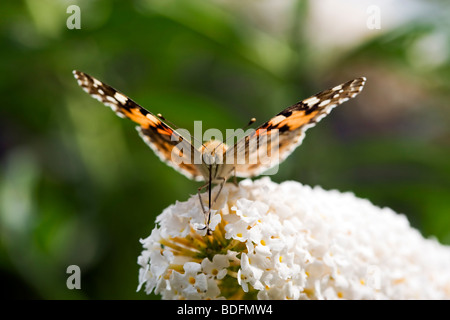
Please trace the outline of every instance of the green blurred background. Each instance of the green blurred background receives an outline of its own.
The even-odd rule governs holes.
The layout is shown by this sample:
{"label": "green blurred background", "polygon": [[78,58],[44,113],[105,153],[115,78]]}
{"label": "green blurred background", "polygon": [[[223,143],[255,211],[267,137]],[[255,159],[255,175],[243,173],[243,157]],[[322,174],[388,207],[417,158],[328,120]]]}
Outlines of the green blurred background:
{"label": "green blurred background", "polygon": [[[119,118],[80,89],[71,73],[73,69],[84,71],[117,88],[154,113],[160,113],[180,127],[193,131],[194,120],[203,120],[203,128],[240,128],[254,116],[261,123],[288,106],[319,91],[359,76],[368,77],[365,90],[355,99],[336,109],[308,134],[302,145],[280,167],[273,180],[279,182],[290,179],[325,188],[353,192],[379,206],[387,206],[407,215],[412,224],[426,237],[436,237],[441,243],[450,244],[450,6],[447,1],[316,0],[312,1],[278,0],[229,1],[179,0],[91,1],[23,0],[1,2],[0,9],[0,277],[3,297],[17,299],[145,299],[158,297],[137,293],[139,240],[150,235],[156,217],[166,207],[195,193],[199,184],[189,180],[161,162],[136,134],[133,123]],[[81,267],[81,290],[68,290],[66,269],[70,264]],[[81,8],[81,30],[66,28],[67,7],[74,4]],[[373,29],[379,11],[380,29]]]}

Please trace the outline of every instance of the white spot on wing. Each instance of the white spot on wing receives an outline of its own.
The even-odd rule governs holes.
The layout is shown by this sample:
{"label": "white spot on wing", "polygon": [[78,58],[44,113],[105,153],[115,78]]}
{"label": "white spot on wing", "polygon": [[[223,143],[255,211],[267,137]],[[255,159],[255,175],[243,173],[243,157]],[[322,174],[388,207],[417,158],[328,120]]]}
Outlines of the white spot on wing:
{"label": "white spot on wing", "polygon": [[127,97],[122,94],[118,92],[116,92],[114,96],[114,98],[118,100],[120,103],[125,104],[126,104],[126,103],[128,99]]}
{"label": "white spot on wing", "polygon": [[271,125],[276,125],[280,123],[282,121],[286,119],[286,117],[282,115],[279,115],[270,120]]}
{"label": "white spot on wing", "polygon": [[93,86],[97,88],[98,87],[102,85],[102,83],[98,80],[94,78],[93,79]]}
{"label": "white spot on wing", "polygon": [[321,107],[325,106],[330,103],[331,100],[329,99],[325,100],[323,100],[319,105],[319,107]]}
{"label": "white spot on wing", "polygon": [[113,103],[117,103],[117,101],[112,97],[108,95],[104,96],[107,98],[105,99]]}
{"label": "white spot on wing", "polygon": [[311,106],[315,104],[321,100],[315,96],[309,98],[304,100],[303,103],[309,105],[307,106]]}

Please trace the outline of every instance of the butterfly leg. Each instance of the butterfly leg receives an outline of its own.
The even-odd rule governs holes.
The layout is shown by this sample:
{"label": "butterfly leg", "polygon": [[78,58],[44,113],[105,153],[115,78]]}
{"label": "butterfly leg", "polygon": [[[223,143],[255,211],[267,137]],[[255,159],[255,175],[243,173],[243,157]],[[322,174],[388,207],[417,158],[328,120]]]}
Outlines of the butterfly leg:
{"label": "butterfly leg", "polygon": [[[208,181],[206,184],[198,188],[198,195],[200,202],[201,207],[205,217],[205,226],[202,228],[197,229],[199,230],[203,230],[207,229],[207,235],[211,235],[212,234],[212,230],[209,227],[210,220],[211,206],[211,201],[210,199],[208,208],[209,207],[207,211],[205,210],[205,206],[204,204],[200,193],[204,188],[209,187],[209,194],[211,190],[211,185]],[[211,198],[211,194],[209,197],[209,199]]]}
{"label": "butterfly leg", "polygon": [[202,199],[200,191],[209,186],[209,183],[206,183],[206,184],[198,188],[198,195],[200,203],[202,210],[206,217],[207,213],[206,209],[205,211],[205,206]]}
{"label": "butterfly leg", "polygon": [[221,181],[219,185],[219,189],[213,200],[211,202],[211,194],[210,193],[209,199],[209,204],[208,209],[206,212],[205,207],[206,207],[201,196],[201,192],[204,188],[209,187],[209,194],[211,190],[211,184],[208,182],[204,185],[198,188],[198,195],[201,207],[203,212],[205,216],[205,227],[199,230],[203,230],[207,228],[207,234],[210,235],[212,234],[212,230],[209,229],[209,227],[211,216],[211,211],[214,204],[216,203],[225,183],[228,179],[229,178],[222,177],[217,179]]}
{"label": "butterfly leg", "polygon": [[234,167],[234,173],[233,182],[236,187],[238,186],[237,178],[236,173],[236,167]]}
{"label": "butterfly leg", "polygon": [[212,205],[214,205],[218,198],[222,190],[224,185],[227,180],[227,178],[217,178],[221,180],[222,180],[219,185],[219,190],[216,195],[212,203]]}
{"label": "butterfly leg", "polygon": [[[221,178],[217,178],[223,181],[221,183],[220,181],[219,189],[213,201],[211,203],[211,194],[210,197],[210,202],[208,212],[204,214],[207,215],[207,220],[205,228],[207,228],[207,234],[210,235],[212,234],[212,230],[209,228],[211,217],[211,212],[212,208],[216,202],[222,190],[224,185],[227,180],[228,179],[223,177]],[[209,190],[210,192],[211,190],[211,186]]]}

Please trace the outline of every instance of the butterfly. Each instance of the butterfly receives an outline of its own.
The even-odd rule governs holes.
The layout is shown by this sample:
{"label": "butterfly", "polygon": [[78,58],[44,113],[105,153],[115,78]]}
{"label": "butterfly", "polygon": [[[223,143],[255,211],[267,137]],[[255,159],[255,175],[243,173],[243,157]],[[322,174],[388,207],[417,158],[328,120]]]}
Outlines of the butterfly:
{"label": "butterfly", "polygon": [[[354,97],[360,93],[366,81],[366,77],[360,77],[319,93],[288,107],[237,141],[233,146],[229,146],[224,142],[217,140],[206,141],[196,148],[191,138],[182,136],[179,132],[168,125],[168,121],[160,114],[153,114],[142,107],[125,95],[108,85],[85,73],[74,70],[73,74],[81,88],[93,97],[111,108],[120,117],[130,119],[138,124],[136,128],[139,134],[161,160],[171,166],[190,179],[206,182],[198,190],[199,199],[205,218],[205,225],[200,229],[206,229],[209,236],[212,232],[209,226],[211,219],[211,208],[216,201],[226,181],[232,176],[246,178],[257,176],[285,160],[301,143],[308,128],[312,127],[330,112],[333,108]],[[208,188],[209,203],[207,209],[202,200],[201,192],[204,188]],[[212,200],[212,184],[220,185],[219,190]]]}

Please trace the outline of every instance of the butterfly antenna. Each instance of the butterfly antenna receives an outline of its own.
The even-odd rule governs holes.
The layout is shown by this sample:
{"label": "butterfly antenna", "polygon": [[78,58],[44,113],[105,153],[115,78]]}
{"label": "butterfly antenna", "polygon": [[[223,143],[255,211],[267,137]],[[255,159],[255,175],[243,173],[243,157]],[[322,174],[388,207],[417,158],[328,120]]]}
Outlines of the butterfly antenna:
{"label": "butterfly antenna", "polygon": [[[160,113],[159,113],[155,115],[163,121],[170,124],[175,130],[178,129],[179,129],[179,127],[173,123],[169,121]],[[194,140],[199,143],[206,148],[206,147],[202,142],[198,140],[193,136],[189,134],[189,138],[192,140],[190,141]]]}
{"label": "butterfly antenna", "polygon": [[169,123],[170,125],[174,127],[174,129],[179,129],[179,127],[173,123],[169,121],[160,113],[159,112],[156,116],[165,122]]}
{"label": "butterfly antenna", "polygon": [[247,125],[241,129],[243,129],[243,130],[248,128],[250,126],[255,122],[256,122],[256,118],[251,118]]}

